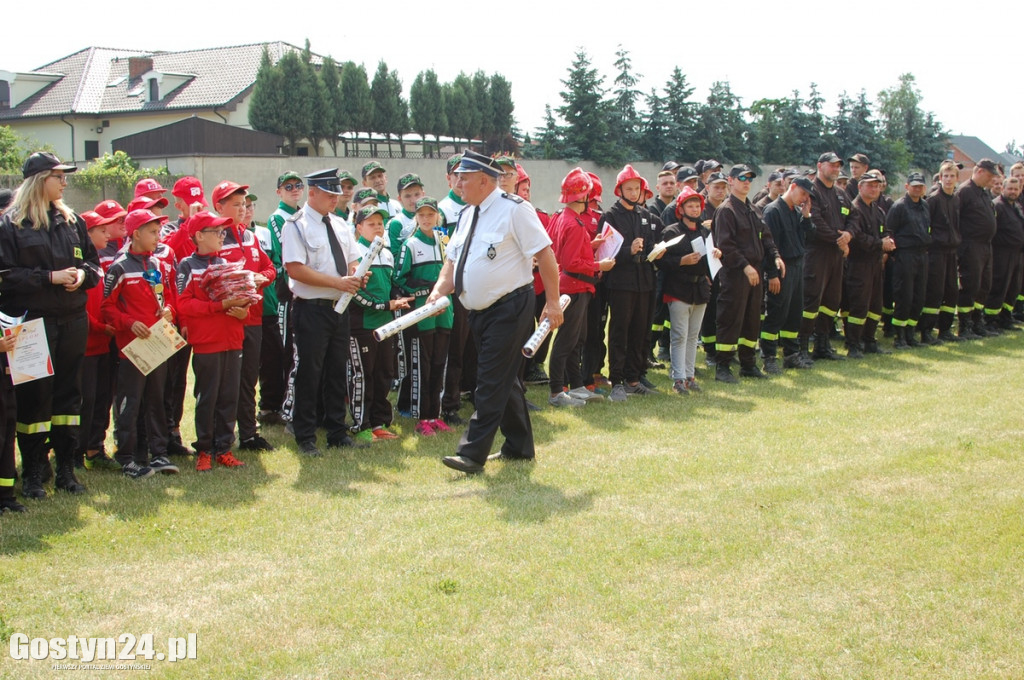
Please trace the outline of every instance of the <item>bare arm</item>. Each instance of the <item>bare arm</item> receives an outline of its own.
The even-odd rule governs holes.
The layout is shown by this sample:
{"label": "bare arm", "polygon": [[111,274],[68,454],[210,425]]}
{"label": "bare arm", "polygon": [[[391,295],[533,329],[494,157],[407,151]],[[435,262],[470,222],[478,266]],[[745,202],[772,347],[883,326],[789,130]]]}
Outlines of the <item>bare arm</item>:
{"label": "bare arm", "polygon": [[284,267],[290,278],[311,286],[330,288],[353,294],[362,287],[362,280],[353,276],[340,277],[323,274],[300,262],[287,262]]}
{"label": "bare arm", "polygon": [[559,302],[558,265],[550,245],[536,254],[539,272],[544,285],[546,301],[541,320],[547,317],[550,321],[552,329],[559,327],[563,320],[563,314]]}

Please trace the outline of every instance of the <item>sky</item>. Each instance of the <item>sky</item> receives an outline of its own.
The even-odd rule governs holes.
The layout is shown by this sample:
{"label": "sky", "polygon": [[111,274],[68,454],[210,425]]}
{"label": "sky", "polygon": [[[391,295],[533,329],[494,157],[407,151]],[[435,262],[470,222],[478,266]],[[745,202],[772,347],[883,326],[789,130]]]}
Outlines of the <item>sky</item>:
{"label": "sky", "polygon": [[[210,12],[217,6],[190,0],[149,7],[141,17],[138,3],[112,0],[96,5],[58,0],[43,4],[6,3],[4,40],[0,41],[0,70],[28,71],[89,46],[160,51],[183,50],[281,40],[301,47],[308,38],[315,53],[364,63],[371,76],[381,58],[399,74],[407,91],[417,73],[431,67],[444,82],[463,72],[502,73],[511,83],[518,128],[531,134],[542,125],[545,105],[559,106],[561,85],[577,49],[585,49],[610,88],[618,45],[629,51],[641,90],[661,89],[676,65],[695,88],[693,99],[704,100],[712,82],[726,79],[745,106],[758,99],[787,97],[796,89],[805,97],[813,81],[826,100],[826,114],[833,114],[839,92],[855,96],[864,88],[872,102],[880,90],[896,86],[901,73],[912,72],[923,97],[921,109],[933,112],[951,133],[977,136],[1000,153],[1011,139],[1024,145],[1021,113],[1024,96],[1017,57],[1012,56],[1024,15],[1024,2],[973,8],[962,3],[746,3],[598,3],[574,4],[523,0],[499,5],[513,14],[507,21],[496,18],[495,5],[452,3],[439,13],[423,3],[394,2],[393,26],[379,9],[367,15],[343,3],[307,4],[250,3],[236,18]],[[40,30],[39,8],[59,17]]]}

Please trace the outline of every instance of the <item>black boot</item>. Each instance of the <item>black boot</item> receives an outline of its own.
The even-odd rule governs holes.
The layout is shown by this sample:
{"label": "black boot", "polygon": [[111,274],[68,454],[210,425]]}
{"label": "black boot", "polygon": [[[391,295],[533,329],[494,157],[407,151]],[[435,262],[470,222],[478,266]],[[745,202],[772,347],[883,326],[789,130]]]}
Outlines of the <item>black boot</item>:
{"label": "black boot", "polygon": [[731,352],[719,352],[717,357],[718,359],[716,366],[715,380],[721,382],[732,384],[739,383],[738,378],[731,372],[730,365],[732,358]]}
{"label": "black boot", "polygon": [[781,374],[782,370],[778,363],[777,356],[777,342],[761,339],[760,345],[765,373],[774,375]]}
{"label": "black boot", "polygon": [[894,326],[894,336],[893,349],[906,349],[910,347],[906,341],[906,327],[898,326]]}
{"label": "black boot", "polygon": [[846,324],[846,341],[847,357],[853,359],[861,359],[864,355],[861,346],[861,339],[863,331],[863,326],[851,323]]}
{"label": "black boot", "polygon": [[23,457],[22,479],[22,494],[25,498],[36,499],[46,498],[47,494],[44,488],[41,473],[42,466],[40,460],[25,460]]}
{"label": "black boot", "polygon": [[86,492],[86,487],[79,482],[75,476],[73,455],[69,453],[58,453],[57,468],[55,483],[55,488],[72,494],[81,494]]}
{"label": "black boot", "polygon": [[918,348],[921,344],[918,340],[916,334],[916,328],[908,325],[904,328],[905,334],[905,340],[908,346],[912,348]]}
{"label": "black boot", "polygon": [[809,337],[805,336],[799,336],[799,358],[803,365],[802,368],[808,368],[813,367],[814,363],[809,352]]}
{"label": "black boot", "polygon": [[829,360],[845,360],[845,358],[837,353],[831,346],[829,335],[827,333],[820,333],[815,335],[815,347],[813,357],[816,360],[820,359]]}
{"label": "black boot", "polygon": [[955,343],[960,341],[961,339],[954,334],[951,329],[945,329],[940,331],[937,337],[937,342],[950,342]]}
{"label": "black boot", "polygon": [[976,340],[981,337],[973,332],[973,323],[970,314],[966,313],[960,313],[958,316],[959,326],[958,337],[962,340]]}
{"label": "black boot", "polygon": [[941,343],[941,341],[932,333],[930,329],[920,329],[920,343],[923,345],[933,346]]}

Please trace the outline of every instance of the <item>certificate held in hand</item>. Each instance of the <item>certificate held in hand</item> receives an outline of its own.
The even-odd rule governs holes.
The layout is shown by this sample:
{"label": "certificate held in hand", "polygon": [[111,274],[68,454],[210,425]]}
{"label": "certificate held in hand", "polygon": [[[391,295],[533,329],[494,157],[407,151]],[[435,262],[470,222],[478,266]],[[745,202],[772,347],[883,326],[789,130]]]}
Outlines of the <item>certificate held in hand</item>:
{"label": "certificate held in hand", "polygon": [[8,359],[12,383],[16,385],[29,382],[54,375],[43,319],[34,319],[4,329],[4,336],[15,336],[15,348],[8,353]]}

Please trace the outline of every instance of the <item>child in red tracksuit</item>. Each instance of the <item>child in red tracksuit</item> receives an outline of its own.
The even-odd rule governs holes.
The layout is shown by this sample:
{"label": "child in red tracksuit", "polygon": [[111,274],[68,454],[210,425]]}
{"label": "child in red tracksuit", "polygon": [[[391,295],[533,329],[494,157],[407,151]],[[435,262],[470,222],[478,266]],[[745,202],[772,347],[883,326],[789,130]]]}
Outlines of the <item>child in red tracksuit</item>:
{"label": "child in red tracksuit", "polygon": [[[133,479],[142,479],[151,476],[156,472],[176,474],[179,469],[166,458],[168,433],[164,404],[164,391],[166,379],[166,362],[145,375],[129,360],[123,356],[123,349],[136,338],[148,338],[151,333],[150,327],[162,318],[173,322],[175,292],[153,253],[158,244],[161,224],[168,219],[144,209],[130,212],[125,220],[128,249],[116,258],[105,275],[104,298],[101,308],[104,320],[114,328],[116,343],[122,355],[119,365],[115,402],[115,439],[118,447],[114,457],[122,467],[123,475]],[[140,411],[144,412],[145,445],[140,445],[140,427],[138,421]]]}
{"label": "child in red tracksuit", "polygon": [[217,256],[224,239],[225,228],[231,224],[231,219],[218,217],[204,211],[193,215],[186,224],[197,251],[179,262],[177,281],[179,322],[193,352],[192,364],[195,377],[195,420],[196,440],[193,445],[198,454],[196,468],[200,472],[210,471],[213,460],[226,467],[245,466],[231,452],[234,436],[244,335],[244,322],[248,318],[250,301],[245,299],[229,299],[217,302],[212,300],[199,283],[204,273],[211,264],[223,264],[225,260]]}
{"label": "child in red tracksuit", "polygon": [[[231,181],[222,181],[213,189],[212,200],[214,208],[221,217],[230,218],[231,222],[225,232],[225,239],[218,255],[228,262],[242,261],[246,270],[254,272],[257,290],[264,288],[276,278],[276,270],[272,262],[262,249],[254,233],[248,229],[245,219],[245,199],[248,187]],[[272,445],[258,433],[256,414],[256,390],[259,374],[262,334],[262,303],[248,306],[244,327],[244,337],[237,412],[237,420],[240,450],[260,451],[273,449]]]}

